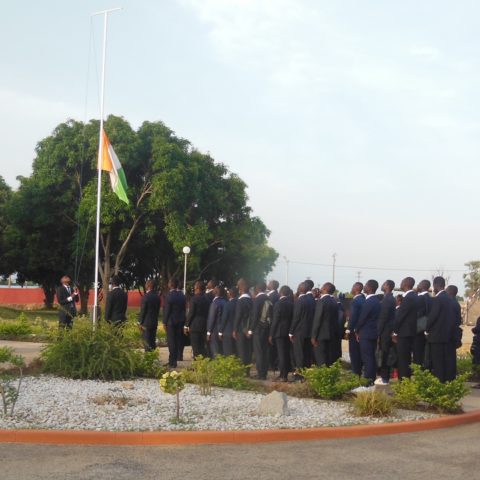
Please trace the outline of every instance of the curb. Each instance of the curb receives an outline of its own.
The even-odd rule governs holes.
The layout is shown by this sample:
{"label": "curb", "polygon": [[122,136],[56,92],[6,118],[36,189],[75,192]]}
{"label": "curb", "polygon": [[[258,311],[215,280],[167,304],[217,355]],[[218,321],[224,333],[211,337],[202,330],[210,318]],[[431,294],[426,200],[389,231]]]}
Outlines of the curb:
{"label": "curb", "polygon": [[344,439],[398,434],[432,430],[458,426],[480,422],[480,409],[469,413],[452,416],[416,421],[369,425],[361,425],[346,427],[329,427],[306,429],[291,429],[240,431],[206,431],[160,432],[123,432],[89,431],[33,430],[0,430],[0,443],[52,444],[57,445],[128,445],[132,446],[163,445],[192,445],[215,444],[250,443],[264,443],[286,441],[305,441],[335,439]]}

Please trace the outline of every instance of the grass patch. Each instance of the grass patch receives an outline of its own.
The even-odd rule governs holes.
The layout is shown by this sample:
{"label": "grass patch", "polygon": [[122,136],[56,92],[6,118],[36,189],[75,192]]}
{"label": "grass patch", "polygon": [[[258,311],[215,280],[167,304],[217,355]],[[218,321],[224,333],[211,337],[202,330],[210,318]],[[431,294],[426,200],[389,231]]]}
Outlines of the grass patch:
{"label": "grass patch", "polygon": [[394,407],[392,399],[383,391],[373,390],[370,391],[360,392],[353,398],[352,403],[355,414],[359,416],[384,417],[391,415],[394,411]]}

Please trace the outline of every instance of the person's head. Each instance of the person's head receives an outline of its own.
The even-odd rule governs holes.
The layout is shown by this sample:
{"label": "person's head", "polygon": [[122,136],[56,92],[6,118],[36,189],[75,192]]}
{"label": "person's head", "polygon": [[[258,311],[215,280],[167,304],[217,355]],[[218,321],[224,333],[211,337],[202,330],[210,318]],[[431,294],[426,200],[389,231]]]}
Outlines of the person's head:
{"label": "person's head", "polygon": [[307,291],[306,287],[305,282],[301,282],[298,286],[297,293],[299,294],[303,294],[307,292]]}
{"label": "person's head", "polygon": [[284,285],[280,288],[280,290],[279,292],[280,296],[284,296],[286,297],[290,296],[290,292],[291,292],[290,288],[286,285]]}
{"label": "person's head", "polygon": [[335,293],[336,287],[331,282],[327,282],[323,284],[321,288],[321,294],[323,295],[325,294],[332,295]]}
{"label": "person's head", "polygon": [[205,286],[203,282],[199,280],[195,282],[194,287],[194,294],[196,295],[200,295],[204,293],[205,291]]}
{"label": "person's head", "polygon": [[69,276],[67,275],[63,275],[65,276],[61,277],[60,281],[62,285],[69,285],[71,284],[71,280]]}
{"label": "person's head", "polygon": [[438,276],[433,279],[433,290],[435,294],[445,289],[445,285],[446,285],[445,279],[441,276]]}
{"label": "person's head", "polygon": [[395,286],[395,283],[391,280],[386,280],[383,284],[381,289],[385,294],[390,293],[394,290]]}
{"label": "person's head", "polygon": [[447,294],[451,297],[454,298],[456,298],[458,293],[458,287],[454,285],[449,285],[446,289]]}
{"label": "person's head", "polygon": [[[154,281],[150,279],[151,280],[147,280],[145,284],[145,288],[146,292],[150,292],[150,291],[154,290]],[[113,284],[113,281],[112,282]]]}
{"label": "person's head", "polygon": [[230,287],[227,292],[228,298],[228,299],[232,299],[237,297],[238,295],[238,289],[235,287]]}
{"label": "person's head", "polygon": [[217,285],[217,281],[213,279],[212,279],[208,281],[207,284],[206,288],[209,290],[213,290]]}
{"label": "person's head", "polygon": [[121,285],[121,281],[119,276],[117,275],[113,275],[111,279],[111,283],[113,287],[117,287]]}
{"label": "person's head", "polygon": [[420,281],[418,285],[417,286],[417,291],[420,293],[424,292],[428,292],[431,286],[431,285],[430,281],[425,279],[425,280]]}
{"label": "person's head", "polygon": [[396,305],[397,307],[401,305],[402,302],[404,297],[403,296],[402,294],[398,294],[395,298],[396,302]]}
{"label": "person's head", "polygon": [[278,290],[279,286],[279,282],[276,280],[270,280],[267,287],[269,291]]}
{"label": "person's head", "polygon": [[248,293],[249,289],[249,287],[248,283],[244,278],[240,278],[237,283],[237,287],[239,291],[240,294],[243,294]]}
{"label": "person's head", "polygon": [[352,286],[351,290],[351,294],[353,295],[357,295],[361,293],[364,287],[364,285],[360,282],[355,282]]}
{"label": "person's head", "polygon": [[304,281],[304,283],[306,287],[306,291],[308,292],[312,290],[314,286],[314,282],[310,279],[308,279]]}
{"label": "person's head", "polygon": [[169,284],[169,288],[172,289],[178,289],[180,284],[179,279],[174,277],[170,279]]}
{"label": "person's head", "polygon": [[265,282],[263,281],[261,281],[256,284],[255,291],[257,293],[265,292],[267,288],[267,286]]}
{"label": "person's head", "polygon": [[377,281],[372,279],[367,281],[364,287],[364,292],[368,295],[375,294],[377,290],[379,285]]}
{"label": "person's head", "polygon": [[313,288],[312,291],[312,293],[315,299],[319,298],[320,296],[320,289],[318,288]]}
{"label": "person's head", "polygon": [[225,289],[223,285],[217,285],[214,289],[214,295],[217,297],[225,297],[226,293],[225,294]]}
{"label": "person's head", "polygon": [[400,287],[402,291],[406,292],[413,289],[415,282],[414,278],[410,277],[407,277],[402,280],[401,285]]}

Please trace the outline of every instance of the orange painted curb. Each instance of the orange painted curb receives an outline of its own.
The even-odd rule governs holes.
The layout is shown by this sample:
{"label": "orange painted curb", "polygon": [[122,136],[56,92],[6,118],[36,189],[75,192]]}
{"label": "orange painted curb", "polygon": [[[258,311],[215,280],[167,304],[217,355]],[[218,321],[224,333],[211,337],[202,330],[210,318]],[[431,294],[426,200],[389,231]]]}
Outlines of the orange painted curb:
{"label": "orange painted curb", "polygon": [[285,441],[299,441],[353,438],[414,432],[445,428],[480,422],[480,409],[469,413],[424,420],[370,425],[361,425],[345,427],[329,427],[306,429],[293,429],[238,431],[208,431],[130,432],[35,430],[0,430],[0,443],[73,444],[82,445],[187,445],[241,443],[261,443]]}

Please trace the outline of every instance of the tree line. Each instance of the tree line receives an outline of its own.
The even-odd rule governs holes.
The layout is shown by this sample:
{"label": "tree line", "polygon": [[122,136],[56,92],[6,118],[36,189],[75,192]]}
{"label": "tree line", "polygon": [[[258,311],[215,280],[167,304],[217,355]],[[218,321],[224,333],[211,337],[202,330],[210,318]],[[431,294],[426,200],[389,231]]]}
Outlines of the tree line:
{"label": "tree line", "polygon": [[[179,137],[161,122],[145,122],[135,131],[122,117],[110,116],[105,123],[105,129],[123,166],[128,182],[129,205],[119,200],[112,191],[106,174],[102,178],[101,215],[100,276],[102,285],[108,285],[111,275],[119,273],[128,288],[143,288],[147,279],[155,279],[161,286],[170,277],[181,274],[183,266],[182,248],[186,245],[191,247],[188,263],[188,280],[215,278],[231,284],[240,276],[256,281],[265,277],[273,266],[278,255],[268,244],[269,231],[260,218],[254,216],[248,204],[246,185],[241,178],[209,155],[200,152],[188,141]],[[14,191],[0,176],[0,274],[7,275],[16,272],[20,281],[31,280],[41,285],[45,294],[45,305],[52,306],[55,288],[62,274],[68,273],[78,285],[82,300],[82,311],[86,312],[89,291],[94,277],[94,249],[97,179],[96,175],[99,122],[95,119],[87,123],[69,120],[56,127],[52,134],[38,143],[30,177],[18,177],[19,187]]]}

